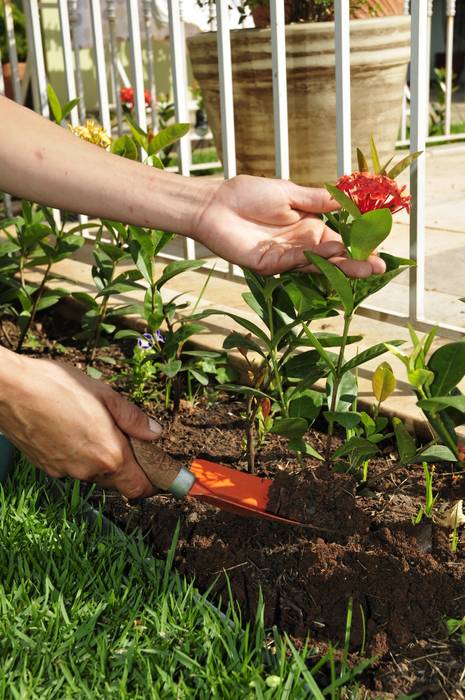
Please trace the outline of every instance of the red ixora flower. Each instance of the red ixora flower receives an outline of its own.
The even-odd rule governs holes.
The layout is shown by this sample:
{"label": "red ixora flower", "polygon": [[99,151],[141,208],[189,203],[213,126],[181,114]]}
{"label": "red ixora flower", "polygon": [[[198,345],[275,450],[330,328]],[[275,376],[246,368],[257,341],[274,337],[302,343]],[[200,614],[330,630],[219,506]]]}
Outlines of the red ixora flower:
{"label": "red ixora flower", "polygon": [[[135,95],[133,87],[120,87],[120,98],[121,102],[127,105],[131,110],[134,106]],[[144,90],[145,105],[149,108],[151,101],[150,94],[148,90]]]}
{"label": "red ixora flower", "polygon": [[369,173],[370,172],[355,172],[350,175],[345,175],[340,178],[336,184],[337,188],[349,196],[359,209],[362,214],[369,211],[384,208],[388,208],[393,214],[403,209],[409,212],[410,208],[411,197],[405,190],[405,186],[400,187],[394,180],[385,175]]}

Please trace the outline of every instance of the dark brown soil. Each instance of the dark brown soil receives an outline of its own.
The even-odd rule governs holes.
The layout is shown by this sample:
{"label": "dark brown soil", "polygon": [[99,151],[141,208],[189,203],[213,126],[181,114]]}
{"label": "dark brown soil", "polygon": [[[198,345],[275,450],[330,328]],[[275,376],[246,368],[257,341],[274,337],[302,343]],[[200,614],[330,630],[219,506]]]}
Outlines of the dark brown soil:
{"label": "dark brown soil", "polygon": [[[355,655],[376,656],[376,660],[361,680],[371,698],[397,698],[406,693],[416,693],[425,698],[465,698],[465,648],[458,638],[448,638],[444,618],[465,616],[465,537],[460,533],[457,551],[452,553],[449,531],[426,519],[416,526],[411,523],[425,497],[421,466],[400,469],[388,444],[382,457],[370,462],[370,479],[392,467],[392,473],[376,481],[370,490],[360,493],[351,475],[334,473],[310,459],[302,471],[280,437],[269,437],[257,456],[258,474],[274,478],[268,508],[272,512],[301,521],[303,526],[292,526],[225,513],[189,498],[181,502],[163,494],[132,506],[113,493],[106,496],[106,513],[123,527],[140,527],[156,555],[163,557],[169,549],[178,520],[181,526],[174,565],[194,580],[201,591],[211,587],[218,600],[228,598],[227,576],[234,596],[246,617],[253,617],[261,591],[265,600],[265,624],[288,632],[297,643],[309,636],[316,651],[324,649],[328,641],[342,643],[349,600],[354,601],[351,646]],[[147,412],[157,416],[165,425],[164,447],[171,455],[188,464],[195,455],[245,470],[243,408],[241,403],[221,396],[213,405],[203,399],[196,407],[184,402],[177,417],[169,420],[156,405],[146,406]],[[438,467],[434,479],[434,490],[439,492],[436,509],[446,508],[465,497],[465,478]],[[114,346],[99,352],[123,362],[125,353]],[[82,352],[74,346],[63,357],[82,365]],[[320,450],[324,436],[313,430],[309,439]],[[45,353],[53,355],[54,340],[47,337]],[[98,366],[106,374],[116,371],[105,361]],[[45,336],[48,329],[45,321],[39,333]]]}

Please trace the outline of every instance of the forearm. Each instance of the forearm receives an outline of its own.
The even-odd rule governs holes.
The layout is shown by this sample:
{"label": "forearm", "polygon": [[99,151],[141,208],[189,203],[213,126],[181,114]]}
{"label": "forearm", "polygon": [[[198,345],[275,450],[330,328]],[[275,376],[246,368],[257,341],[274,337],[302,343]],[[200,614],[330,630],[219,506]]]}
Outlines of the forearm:
{"label": "forearm", "polygon": [[218,184],[196,178],[188,178],[158,170],[104,151],[96,146],[82,141],[70,132],[5,98],[0,96],[0,190],[22,198],[68,211],[116,220],[141,226],[168,230],[188,236],[197,229],[196,222],[213,195]]}

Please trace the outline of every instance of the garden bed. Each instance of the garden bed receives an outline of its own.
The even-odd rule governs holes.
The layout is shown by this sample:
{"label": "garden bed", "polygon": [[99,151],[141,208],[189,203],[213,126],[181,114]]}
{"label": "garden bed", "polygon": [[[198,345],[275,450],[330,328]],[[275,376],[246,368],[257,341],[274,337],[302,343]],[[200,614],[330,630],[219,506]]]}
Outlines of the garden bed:
{"label": "garden bed", "polygon": [[[464,577],[465,573],[464,539],[459,537],[457,550],[452,552],[449,531],[426,519],[416,526],[411,523],[424,499],[424,483],[422,467],[399,468],[390,445],[385,446],[382,457],[370,461],[369,490],[360,492],[350,475],[331,473],[310,458],[302,471],[279,436],[269,436],[258,455],[257,470],[260,475],[275,478],[270,507],[279,513],[305,522],[300,528],[227,514],[190,499],[180,502],[164,494],[135,505],[128,505],[115,493],[105,496],[106,513],[125,528],[140,527],[155,554],[163,557],[169,548],[179,519],[181,526],[175,560],[178,570],[194,578],[201,591],[212,587],[217,597],[228,598],[228,582],[246,617],[253,616],[262,590],[265,603],[265,621],[303,642],[309,634],[312,645],[323,651],[329,641],[342,643],[349,600],[353,601],[351,645],[354,654],[378,657],[362,679],[375,698],[415,691],[428,698],[463,697],[464,648],[459,635],[448,637],[445,618],[461,618],[465,613]],[[156,415],[165,427],[163,447],[182,462],[201,457],[243,469],[247,466],[243,448],[243,404],[230,398],[218,395],[212,403],[203,398],[194,406],[184,402],[173,420],[154,403],[144,406],[148,414]],[[84,367],[84,356],[78,344],[70,340],[75,329],[69,320],[58,324],[45,316],[40,319],[38,329],[39,343],[26,351],[37,355],[58,356]],[[434,477],[434,491],[439,493],[436,511],[465,497],[465,483],[461,475],[438,468]],[[120,377],[129,343],[101,349],[95,367],[107,377],[120,376],[113,386],[125,391]],[[0,337],[2,343],[16,334],[13,322],[3,320]],[[309,438],[317,448],[324,437],[314,430]],[[379,479],[375,478],[387,469],[391,473]]]}

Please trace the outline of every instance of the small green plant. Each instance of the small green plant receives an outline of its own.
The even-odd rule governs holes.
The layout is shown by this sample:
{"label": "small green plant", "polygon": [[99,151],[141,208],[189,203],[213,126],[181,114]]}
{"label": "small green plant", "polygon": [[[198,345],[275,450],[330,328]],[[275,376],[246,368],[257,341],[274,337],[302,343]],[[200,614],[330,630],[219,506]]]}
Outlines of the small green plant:
{"label": "small green plant", "polygon": [[85,306],[86,310],[81,319],[82,330],[76,337],[86,343],[86,364],[91,365],[95,359],[97,348],[109,344],[106,336],[114,334],[117,329],[117,320],[123,315],[139,312],[139,305],[123,303],[110,305],[110,299],[116,295],[142,288],[138,281],[142,276],[139,271],[129,268],[120,269],[126,263],[131,260],[129,249],[129,227],[119,223],[103,220],[93,250],[94,263],[91,269],[92,276],[95,286],[94,294],[83,292],[74,292],[72,296]]}
{"label": "small green plant", "polygon": [[461,457],[457,427],[465,423],[465,397],[457,386],[465,376],[465,340],[450,342],[440,347],[430,354],[436,332],[435,328],[421,340],[411,326],[410,333],[412,344],[412,351],[408,354],[402,353],[396,348],[388,347],[405,364],[408,379],[418,399],[418,405],[424,412],[436,441],[443,444],[454,456],[456,461],[461,462]]}
{"label": "small green plant", "polygon": [[[43,207],[37,208],[27,201],[22,201],[22,214],[10,220],[3,221],[0,226],[5,232],[6,240],[0,242],[0,282],[3,286],[0,296],[0,306],[17,317],[20,330],[16,351],[20,353],[35,319],[37,312],[55,305],[68,292],[62,288],[48,289],[47,285],[54,276],[53,265],[73,255],[83,245],[84,240],[80,234],[81,225],[67,227],[67,216],[63,215],[61,223],[57,224],[50,209]],[[26,272],[35,271],[39,281],[33,283],[26,280]]]}
{"label": "small green plant", "polygon": [[455,618],[446,618],[445,623],[448,635],[451,636],[458,634],[463,645],[465,646],[465,616],[459,619]]}
{"label": "small green plant", "polygon": [[433,490],[434,464],[429,470],[428,464],[424,461],[422,464],[425,481],[425,505],[420,507],[418,512],[412,522],[416,525],[422,522],[423,516],[427,517],[428,519],[432,519],[433,515],[433,508],[437,498],[437,494],[433,495]]}

